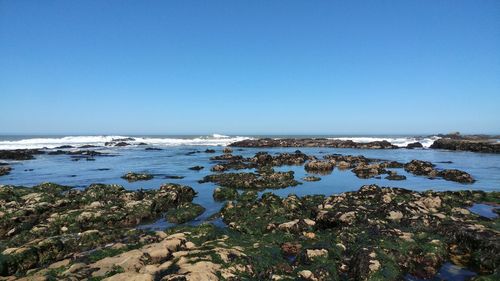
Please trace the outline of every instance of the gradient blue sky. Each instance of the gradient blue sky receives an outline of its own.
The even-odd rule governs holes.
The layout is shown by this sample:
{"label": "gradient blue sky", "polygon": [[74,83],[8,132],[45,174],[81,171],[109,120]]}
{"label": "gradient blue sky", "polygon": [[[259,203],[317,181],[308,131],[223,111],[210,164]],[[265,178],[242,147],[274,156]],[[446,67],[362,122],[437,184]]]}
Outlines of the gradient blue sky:
{"label": "gradient blue sky", "polygon": [[50,1],[0,0],[0,133],[91,134],[136,133],[174,134],[209,133],[240,134],[352,134],[392,134],[460,131],[471,133],[500,133],[500,0],[331,1],[260,1],[256,0],[236,1],[128,1],[122,0]]}

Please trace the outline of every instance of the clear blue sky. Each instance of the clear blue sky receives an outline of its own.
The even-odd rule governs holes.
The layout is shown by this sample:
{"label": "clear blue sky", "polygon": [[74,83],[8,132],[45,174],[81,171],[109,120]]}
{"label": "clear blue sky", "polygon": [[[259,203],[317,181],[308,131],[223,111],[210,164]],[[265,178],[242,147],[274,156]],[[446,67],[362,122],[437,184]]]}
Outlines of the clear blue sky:
{"label": "clear blue sky", "polygon": [[187,1],[128,1],[122,0],[50,1],[0,0],[0,133],[45,133],[49,134],[84,133],[139,133],[180,134],[201,133],[245,134],[384,133],[426,133],[455,131],[485,133],[500,133],[500,0],[331,1],[271,1],[267,0]]}

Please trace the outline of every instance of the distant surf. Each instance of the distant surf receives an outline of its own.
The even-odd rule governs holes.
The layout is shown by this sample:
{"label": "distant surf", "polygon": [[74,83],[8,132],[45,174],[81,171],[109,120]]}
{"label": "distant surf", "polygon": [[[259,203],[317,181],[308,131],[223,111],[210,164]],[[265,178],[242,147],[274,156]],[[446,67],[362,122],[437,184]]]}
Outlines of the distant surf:
{"label": "distant surf", "polygon": [[148,137],[146,136],[142,137],[117,135],[107,136],[75,136],[53,137],[30,137],[13,140],[4,139],[7,138],[0,136],[0,149],[23,149],[46,148],[54,148],[62,146],[72,146],[77,147],[86,145],[103,146],[108,142],[112,142],[122,139],[127,139],[126,142],[132,145],[145,144],[159,146],[179,146],[188,145],[211,146],[224,146],[234,142],[248,139],[251,137],[229,136],[217,134],[202,136],[176,137]]}

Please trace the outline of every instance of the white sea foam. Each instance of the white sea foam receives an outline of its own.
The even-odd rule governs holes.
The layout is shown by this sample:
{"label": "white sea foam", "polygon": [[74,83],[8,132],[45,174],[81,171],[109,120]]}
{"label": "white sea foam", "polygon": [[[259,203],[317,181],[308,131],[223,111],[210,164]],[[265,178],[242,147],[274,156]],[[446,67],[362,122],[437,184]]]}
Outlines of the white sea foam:
{"label": "white sea foam", "polygon": [[[128,138],[128,136],[121,136],[116,135],[112,136],[72,136],[48,138],[29,138],[18,140],[0,140],[0,149],[19,149],[42,148],[53,148],[65,145],[77,146],[87,145],[104,146],[106,142],[110,142],[117,139]],[[217,146],[224,146],[234,142],[249,139],[249,137],[234,136],[236,137],[214,134],[210,136],[188,137],[183,138],[169,137],[131,137],[135,140],[125,142],[135,145],[141,143],[145,143],[149,145],[166,146],[198,145]]]}
{"label": "white sea foam", "polygon": [[366,143],[376,141],[381,141],[385,140],[389,142],[394,145],[401,147],[406,147],[409,143],[419,142],[426,148],[430,147],[434,141],[440,138],[436,136],[432,136],[428,137],[336,137],[330,139],[349,140],[353,140],[351,141],[362,143]]}

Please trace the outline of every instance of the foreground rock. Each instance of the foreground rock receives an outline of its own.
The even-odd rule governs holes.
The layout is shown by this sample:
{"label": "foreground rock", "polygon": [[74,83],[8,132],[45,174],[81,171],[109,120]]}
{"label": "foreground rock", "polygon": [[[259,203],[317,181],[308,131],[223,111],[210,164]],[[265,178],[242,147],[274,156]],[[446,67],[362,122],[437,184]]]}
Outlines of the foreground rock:
{"label": "foreground rock", "polygon": [[481,139],[461,139],[443,138],[435,141],[429,148],[438,149],[457,150],[462,151],[481,152],[488,153],[500,153],[500,143],[495,140]]}
{"label": "foreground rock", "polygon": [[[500,264],[500,240],[498,230],[499,219],[485,220],[466,210],[474,202],[500,203],[500,194],[475,191],[449,192],[416,192],[395,188],[381,188],[375,185],[361,187],[359,191],[330,196],[290,196],[283,198],[267,192],[258,198],[255,191],[246,191],[227,203],[221,211],[222,220],[230,227],[222,229],[209,224],[176,227],[165,231],[149,232],[132,231],[123,234],[127,239],[116,239],[92,252],[80,252],[87,244],[73,244],[76,254],[57,254],[69,248],[49,245],[37,241],[33,243],[51,254],[34,254],[31,249],[11,248],[3,250],[1,274],[11,275],[11,264],[21,264],[16,272],[21,276],[30,268],[39,267],[30,271],[30,278],[57,280],[200,280],[401,280],[408,274],[421,278],[433,277],[443,262],[453,260],[481,274],[482,280],[495,280]],[[162,189],[182,191],[167,197],[177,202],[190,191],[170,185]],[[93,240],[101,240],[107,226],[102,225],[97,236],[89,236]],[[40,258],[46,262],[29,267],[25,266]],[[8,280],[17,279],[12,275]]]}
{"label": "foreground rock", "polygon": [[321,138],[288,138],[278,139],[265,138],[261,139],[253,139],[244,140],[232,143],[228,146],[237,147],[321,147],[344,148],[374,149],[394,149],[398,147],[386,141],[377,141],[365,143],[358,143],[351,140],[341,140]]}
{"label": "foreground rock", "polygon": [[253,278],[268,280],[278,277],[289,280],[297,276],[306,276],[312,280],[402,280],[407,273],[419,278],[431,278],[436,274],[442,264],[449,259],[461,261],[461,266],[465,266],[494,280],[500,265],[500,259],[497,254],[500,249],[500,235],[497,230],[499,219],[488,221],[470,213],[467,209],[474,202],[500,202],[500,193],[470,192],[427,192],[421,193],[395,188],[382,188],[372,185],[363,187],[358,191],[328,197],[318,196],[307,196],[300,198],[293,195],[283,198],[267,193],[257,200],[240,200],[228,203],[222,211],[223,220],[234,230],[244,236],[239,239],[259,244],[259,259],[280,251],[283,259],[268,259],[265,266],[260,262],[251,263],[256,273]]}
{"label": "foreground rock", "polygon": [[137,224],[157,218],[163,213],[180,205],[191,202],[196,192],[190,187],[173,184],[162,185],[158,190],[148,190],[128,191],[118,185],[110,185],[94,184],[83,190],[74,189],[70,187],[47,183],[30,188],[7,186],[0,186],[0,254],[0,276],[25,273],[32,268],[45,267],[51,263],[65,259],[78,259],[81,255],[85,256],[87,251],[101,248],[111,242],[126,241],[130,243],[139,243],[144,232],[132,229]]}

